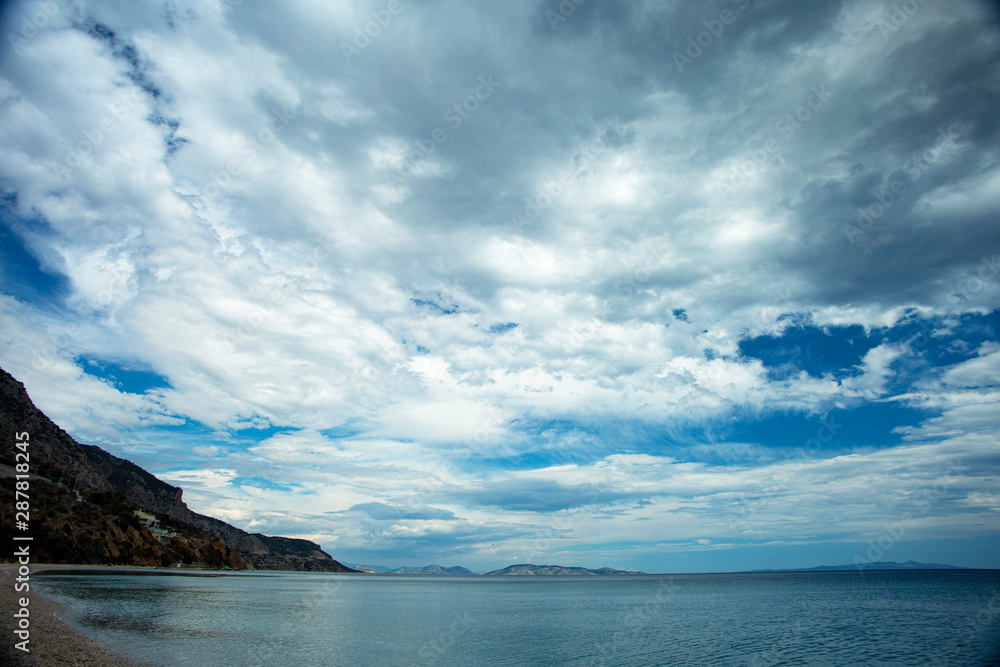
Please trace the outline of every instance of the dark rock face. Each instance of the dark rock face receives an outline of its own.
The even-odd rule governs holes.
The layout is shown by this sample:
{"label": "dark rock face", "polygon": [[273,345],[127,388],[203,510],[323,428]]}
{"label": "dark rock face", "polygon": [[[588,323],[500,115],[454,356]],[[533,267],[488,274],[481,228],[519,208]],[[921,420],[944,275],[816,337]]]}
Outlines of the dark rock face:
{"label": "dark rock face", "polygon": [[[16,433],[27,432],[30,438],[30,472],[49,480],[68,494],[70,487],[85,495],[121,492],[125,503],[132,507],[169,518],[195,539],[199,535],[237,553],[235,559],[225,552],[226,566],[248,566],[255,569],[355,572],[332,558],[311,541],[249,533],[217,519],[192,512],[182,500],[183,490],[162,481],[140,467],[94,446],[79,444],[33,405],[23,385],[4,370],[0,368],[0,463],[12,466]],[[105,526],[101,534],[136,540],[135,536]],[[104,544],[104,553],[118,552],[114,544]],[[5,517],[4,528],[12,520]],[[80,560],[89,564],[95,560]]]}
{"label": "dark rock face", "polygon": [[78,483],[78,488],[85,485],[89,488],[94,480],[99,485],[109,484],[111,490],[121,490],[130,504],[149,512],[167,515],[178,520],[190,522],[191,512],[182,500],[182,490],[162,481],[138,466],[126,460],[114,456],[96,446],[78,445],[73,439],[69,441],[81,448],[90,464],[89,468],[84,471]]}

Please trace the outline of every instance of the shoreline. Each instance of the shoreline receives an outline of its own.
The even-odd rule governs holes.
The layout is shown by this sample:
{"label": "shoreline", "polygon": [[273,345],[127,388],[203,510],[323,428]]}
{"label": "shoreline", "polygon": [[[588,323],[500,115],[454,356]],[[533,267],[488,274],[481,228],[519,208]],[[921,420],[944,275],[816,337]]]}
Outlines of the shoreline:
{"label": "shoreline", "polygon": [[[62,617],[67,611],[65,605],[43,595],[38,588],[32,586],[28,592],[15,592],[14,587],[18,565],[3,562],[0,566],[0,607],[10,610],[19,609],[18,598],[26,597],[30,598],[30,630],[29,654],[15,648],[14,621],[12,613],[4,613],[0,624],[4,644],[0,647],[0,662],[21,667],[77,666],[88,667],[145,667],[149,666],[111,651],[70,625]],[[126,568],[110,566],[98,566],[33,564],[31,568],[31,575],[37,575],[43,571],[85,569],[119,570],[126,569],[142,570],[148,568]]]}

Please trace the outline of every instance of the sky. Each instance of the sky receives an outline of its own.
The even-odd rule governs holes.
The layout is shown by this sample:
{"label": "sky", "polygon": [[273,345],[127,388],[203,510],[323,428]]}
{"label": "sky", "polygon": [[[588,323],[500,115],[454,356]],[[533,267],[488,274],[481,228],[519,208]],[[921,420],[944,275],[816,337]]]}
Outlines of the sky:
{"label": "sky", "polygon": [[314,540],[340,561],[388,566],[442,564],[484,571],[523,562],[668,572],[704,572],[911,560],[1000,568],[1000,142],[1000,10],[984,0],[504,1],[410,0],[266,3],[255,0],[41,0],[7,2],[0,18],[0,365],[24,383],[35,404],[77,439],[135,462],[183,490],[188,506],[247,530]]}

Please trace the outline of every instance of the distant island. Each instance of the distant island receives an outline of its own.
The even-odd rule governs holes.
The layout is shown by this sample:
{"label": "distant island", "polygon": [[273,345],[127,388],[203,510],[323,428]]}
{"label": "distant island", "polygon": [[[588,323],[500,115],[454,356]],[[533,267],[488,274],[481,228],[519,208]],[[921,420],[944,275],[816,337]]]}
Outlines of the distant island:
{"label": "distant island", "polygon": [[486,573],[485,576],[580,576],[607,575],[642,575],[647,573],[641,572],[627,571],[604,567],[597,569],[592,569],[580,567],[568,567],[553,565],[516,564]]}
{"label": "distant island", "polygon": [[344,563],[349,567],[359,572],[369,574],[400,574],[433,575],[475,575],[478,574],[464,567],[459,566],[443,567],[435,564],[419,567],[408,566],[393,568],[377,565],[355,564]]}
{"label": "distant island", "polygon": [[345,561],[343,564],[348,567],[358,572],[368,574],[385,574],[390,572],[391,568],[375,565],[360,564],[354,563],[349,563]]}
{"label": "distant island", "polygon": [[[550,565],[517,564],[500,569],[488,572],[480,576],[584,576],[607,575],[643,575],[647,573],[620,570],[606,567],[596,569]],[[438,565],[432,565],[420,567],[401,567],[393,569],[384,566],[346,563],[350,567],[359,572],[373,574],[441,575],[480,575],[462,566],[443,567]]]}
{"label": "distant island", "polygon": [[389,571],[388,574],[436,574],[459,575],[471,575],[475,573],[468,569],[460,566],[442,567],[433,563],[432,565],[421,567],[402,567]]}
{"label": "distant island", "polygon": [[844,565],[825,565],[808,568],[770,569],[753,570],[749,572],[803,572],[826,571],[865,570],[962,570],[970,568],[945,564],[915,562],[911,560],[903,563],[893,562],[875,562]]}

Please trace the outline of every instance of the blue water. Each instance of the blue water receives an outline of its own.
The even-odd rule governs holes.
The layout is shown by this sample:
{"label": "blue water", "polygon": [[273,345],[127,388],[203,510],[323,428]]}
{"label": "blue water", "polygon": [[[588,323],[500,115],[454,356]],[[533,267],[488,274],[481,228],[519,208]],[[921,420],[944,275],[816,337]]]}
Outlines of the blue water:
{"label": "blue water", "polygon": [[618,665],[1000,665],[1000,571],[836,572],[684,575],[625,577],[481,577],[388,576],[299,573],[254,573],[209,577],[153,575],[42,575],[36,579],[46,594],[66,602],[73,612],[68,621],[114,651],[155,665],[348,665]]}

